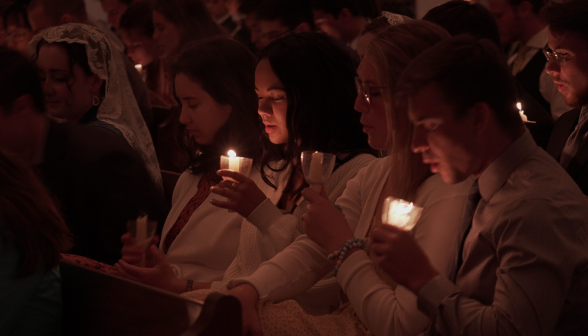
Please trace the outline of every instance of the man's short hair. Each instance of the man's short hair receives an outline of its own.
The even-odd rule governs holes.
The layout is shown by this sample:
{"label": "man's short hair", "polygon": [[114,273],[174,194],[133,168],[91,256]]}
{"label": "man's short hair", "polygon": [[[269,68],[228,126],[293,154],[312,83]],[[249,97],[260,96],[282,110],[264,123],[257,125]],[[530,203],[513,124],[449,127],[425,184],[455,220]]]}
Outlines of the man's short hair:
{"label": "man's short hair", "polygon": [[548,23],[551,32],[557,35],[561,35],[569,32],[577,34],[588,43],[588,1],[584,0],[575,0],[565,3],[557,3],[553,2],[542,10],[542,18]]}
{"label": "man's short hair", "polygon": [[496,21],[490,12],[483,5],[460,0],[452,0],[435,7],[428,11],[422,19],[428,21],[435,23],[446,29],[452,36],[456,36],[460,34],[469,34],[477,38],[484,38],[489,39],[494,42],[497,46],[501,46],[499,30]]}
{"label": "man's short hair", "polygon": [[461,35],[441,42],[427,50],[415,59],[407,68],[399,80],[397,102],[401,108],[406,108],[407,100],[429,84],[436,84],[440,89],[445,102],[453,107],[456,118],[464,117],[469,108],[480,102],[486,103],[492,109],[499,124],[511,135],[516,134],[522,126],[522,121],[516,107],[516,90],[513,78],[507,66],[502,53],[494,43],[487,39],[477,40],[473,36]]}
{"label": "man's short hair", "polygon": [[45,111],[44,102],[44,98],[42,88],[37,71],[30,61],[28,60],[18,52],[4,47],[0,47],[0,108],[5,111],[10,111],[14,101],[23,96],[29,94],[32,96],[35,107],[39,112]]}
{"label": "man's short hair", "polygon": [[84,0],[32,0],[27,8],[30,13],[34,8],[38,7],[42,7],[45,14],[55,22],[60,22],[62,15],[69,14],[76,17],[80,22],[87,21],[87,14],[85,5]]}
{"label": "man's short hair", "polygon": [[534,13],[539,14],[547,1],[545,0],[507,0],[510,6],[517,6],[519,5],[523,2],[528,2],[532,5],[533,11]]}
{"label": "man's short hair", "polygon": [[130,5],[121,16],[119,22],[119,29],[130,31],[134,31],[138,34],[151,38],[152,38],[154,31],[154,27],[152,18],[153,8],[153,3],[150,1],[138,1]]}
{"label": "man's short hair", "polygon": [[313,10],[321,10],[332,15],[336,19],[343,8],[347,8],[353,16],[357,17],[376,18],[379,14],[378,5],[375,0],[311,0],[311,6]]}
{"label": "man's short hair", "polygon": [[313,13],[310,4],[307,0],[264,0],[257,6],[256,15],[257,20],[268,21],[279,20],[282,24],[292,30],[302,23],[308,23],[313,31],[315,29]]}

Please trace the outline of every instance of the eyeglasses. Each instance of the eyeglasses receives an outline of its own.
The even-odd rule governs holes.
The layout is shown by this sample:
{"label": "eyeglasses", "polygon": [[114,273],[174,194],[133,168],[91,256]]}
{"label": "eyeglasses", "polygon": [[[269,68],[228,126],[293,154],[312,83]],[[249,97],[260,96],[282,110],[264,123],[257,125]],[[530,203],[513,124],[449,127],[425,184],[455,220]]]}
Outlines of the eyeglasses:
{"label": "eyeglasses", "polygon": [[360,95],[363,96],[367,104],[371,104],[372,100],[372,94],[371,90],[374,89],[381,89],[388,88],[385,86],[381,86],[373,87],[375,86],[370,87],[369,83],[363,82],[358,78],[360,77],[355,77],[355,84],[358,96]]}
{"label": "eyeglasses", "polygon": [[547,47],[543,49],[543,52],[547,60],[550,61],[555,58],[555,60],[558,64],[563,65],[568,61],[570,57],[569,54],[565,53],[561,53],[554,51]]}
{"label": "eyeglasses", "polygon": [[10,30],[6,30],[2,32],[3,35],[6,41],[11,40],[18,43],[24,41],[28,34],[30,34],[30,30],[29,30],[25,28],[15,28],[17,29]]}

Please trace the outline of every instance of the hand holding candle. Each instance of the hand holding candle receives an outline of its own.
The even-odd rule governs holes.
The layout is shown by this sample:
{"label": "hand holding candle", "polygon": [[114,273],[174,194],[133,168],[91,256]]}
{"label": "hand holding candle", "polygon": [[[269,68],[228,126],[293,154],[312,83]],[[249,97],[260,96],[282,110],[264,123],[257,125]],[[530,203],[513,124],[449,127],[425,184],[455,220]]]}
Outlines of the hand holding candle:
{"label": "hand holding candle", "polygon": [[[220,168],[232,171],[237,172],[243,175],[248,176],[250,172],[252,165],[252,159],[242,157],[238,157],[234,150],[229,150],[226,156],[222,154],[220,161]],[[238,182],[228,177],[223,177],[223,179],[228,179],[234,182]]]}
{"label": "hand holding candle", "polygon": [[335,155],[326,153],[305,151],[301,155],[301,161],[303,173],[306,181],[310,186],[310,188],[318,192],[320,192],[321,187],[326,183],[332,172],[335,164],[336,159]]}
{"label": "hand holding candle", "polygon": [[405,230],[411,230],[415,225],[419,218],[423,208],[417,206],[410,202],[404,201],[404,200],[391,197],[387,197],[384,202],[382,213],[382,223],[392,225]]}
{"label": "hand holding candle", "polygon": [[[129,220],[127,223],[127,229],[134,241],[134,246],[141,249],[145,250],[152,244],[153,238],[156,230],[157,222],[148,220],[148,216],[140,216],[135,220]],[[140,266],[144,267],[145,263],[144,256],[143,259],[139,265]]]}
{"label": "hand holding candle", "polygon": [[516,105],[519,112],[520,116],[523,122],[526,123],[535,123],[535,121],[529,121],[527,117],[522,109],[522,104],[519,102],[518,101]]}

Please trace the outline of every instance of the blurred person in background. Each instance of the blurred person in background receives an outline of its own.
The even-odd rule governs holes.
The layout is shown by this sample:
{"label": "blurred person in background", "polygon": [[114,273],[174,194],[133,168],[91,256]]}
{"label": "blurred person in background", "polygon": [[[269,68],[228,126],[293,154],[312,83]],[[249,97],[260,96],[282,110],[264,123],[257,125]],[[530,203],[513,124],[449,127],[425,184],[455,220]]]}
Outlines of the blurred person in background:
{"label": "blurred person in background", "polygon": [[29,57],[27,45],[33,36],[32,30],[27,17],[27,6],[30,0],[20,0],[15,2],[7,8],[3,15],[2,20],[3,36],[6,42],[6,46],[21,53],[24,57]]}

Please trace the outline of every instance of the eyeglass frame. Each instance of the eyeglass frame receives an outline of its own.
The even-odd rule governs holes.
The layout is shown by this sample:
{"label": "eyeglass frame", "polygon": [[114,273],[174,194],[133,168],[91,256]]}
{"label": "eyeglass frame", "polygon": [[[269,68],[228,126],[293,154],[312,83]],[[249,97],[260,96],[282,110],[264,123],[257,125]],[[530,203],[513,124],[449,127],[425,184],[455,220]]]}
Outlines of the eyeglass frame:
{"label": "eyeglass frame", "polygon": [[548,62],[552,60],[553,58],[559,65],[563,65],[569,60],[570,56],[566,53],[561,53],[554,51],[548,47],[546,47],[542,49],[545,56]]}
{"label": "eyeglass frame", "polygon": [[354,79],[357,95],[362,95],[365,101],[368,105],[371,105],[372,100],[372,96],[371,89],[384,89],[388,87],[386,86],[377,86],[375,87],[369,86],[369,84],[365,82],[361,81],[361,80],[357,75]]}

